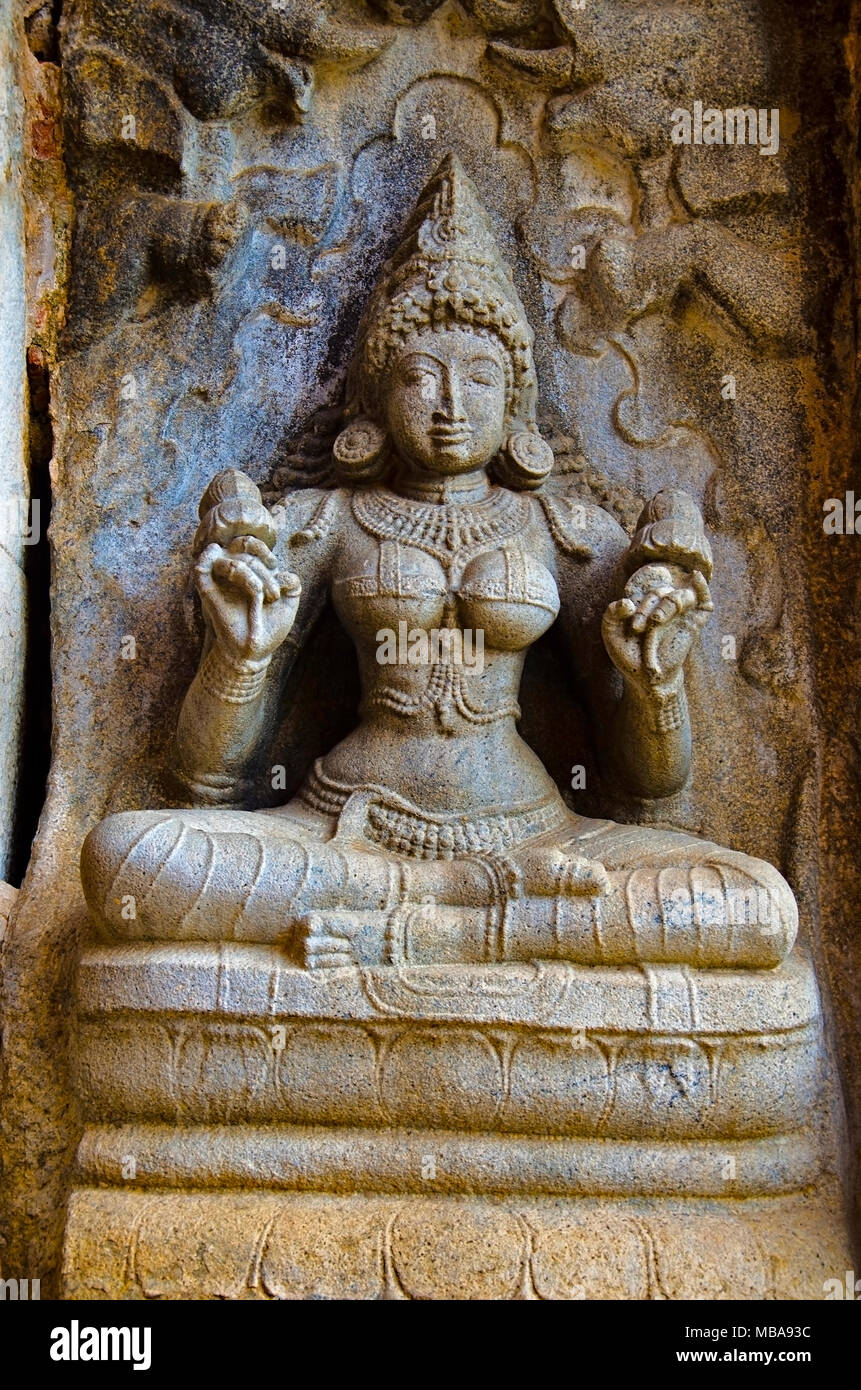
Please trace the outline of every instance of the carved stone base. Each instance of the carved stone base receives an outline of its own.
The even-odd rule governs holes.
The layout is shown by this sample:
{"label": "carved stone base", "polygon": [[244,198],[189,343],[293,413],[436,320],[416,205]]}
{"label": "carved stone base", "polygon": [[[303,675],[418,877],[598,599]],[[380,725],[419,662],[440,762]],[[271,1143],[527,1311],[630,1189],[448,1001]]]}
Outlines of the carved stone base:
{"label": "carved stone base", "polygon": [[824,1282],[851,1267],[836,1214],[809,1196],[741,1203],[697,1201],[560,1201],[277,1194],[258,1191],[162,1193],[85,1189],[73,1194],[67,1227],[64,1296],[71,1299],[752,1299],[822,1299]]}
{"label": "carved stone base", "polygon": [[775,971],[739,972],[657,967],[624,969],[573,967],[564,964],[360,970],[313,974],[290,966],[274,947],[189,945],[99,948],[86,953],[80,969],[78,1087],[90,1123],[339,1125],[629,1139],[753,1139],[800,1130],[820,1088],[822,1051],[820,1009],[813,971],[800,952]]}
{"label": "carved stone base", "polygon": [[78,1148],[78,1171],[82,1182],[123,1186],[127,1181],[148,1188],[225,1188],[266,1186],[274,1190],[553,1195],[658,1195],[743,1197],[790,1192],[812,1184],[819,1175],[821,1157],[815,1134],[806,1131],[745,1141],[620,1141],[552,1136],[530,1136],[429,1129],[361,1129],[350,1127],[121,1125],[88,1127]]}
{"label": "carved stone base", "polygon": [[423,1298],[822,1298],[824,1282],[848,1268],[843,1229],[831,1192],[819,999],[811,966],[799,951],[776,971],[575,968],[564,964],[307,972],[291,967],[274,947],[186,945],[95,948],[80,966],[78,1088],[86,1118],[66,1236],[65,1291],[72,1298],[418,1297]]}

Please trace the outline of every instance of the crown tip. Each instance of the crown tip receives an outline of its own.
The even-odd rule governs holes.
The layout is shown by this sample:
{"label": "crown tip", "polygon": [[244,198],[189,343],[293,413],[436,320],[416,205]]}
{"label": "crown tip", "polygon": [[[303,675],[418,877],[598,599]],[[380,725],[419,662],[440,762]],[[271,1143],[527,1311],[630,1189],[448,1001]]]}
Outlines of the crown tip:
{"label": "crown tip", "polygon": [[463,165],[455,152],[450,150],[443,158],[436,171],[437,175],[451,172],[464,173]]}

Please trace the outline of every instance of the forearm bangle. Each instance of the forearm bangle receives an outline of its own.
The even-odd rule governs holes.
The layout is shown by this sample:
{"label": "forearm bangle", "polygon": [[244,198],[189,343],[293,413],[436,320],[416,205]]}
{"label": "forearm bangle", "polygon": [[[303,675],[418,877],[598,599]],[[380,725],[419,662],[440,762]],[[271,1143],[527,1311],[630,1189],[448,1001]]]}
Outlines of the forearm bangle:
{"label": "forearm bangle", "polygon": [[226,703],[239,704],[251,703],[258,698],[265,682],[269,665],[269,659],[239,663],[232,662],[217,646],[213,646],[204,658],[199,671],[199,681],[206,693]]}
{"label": "forearm bangle", "polygon": [[652,727],[654,732],[661,734],[672,732],[684,727],[688,717],[687,703],[684,685],[665,692],[656,690],[651,692],[653,704],[652,711]]}

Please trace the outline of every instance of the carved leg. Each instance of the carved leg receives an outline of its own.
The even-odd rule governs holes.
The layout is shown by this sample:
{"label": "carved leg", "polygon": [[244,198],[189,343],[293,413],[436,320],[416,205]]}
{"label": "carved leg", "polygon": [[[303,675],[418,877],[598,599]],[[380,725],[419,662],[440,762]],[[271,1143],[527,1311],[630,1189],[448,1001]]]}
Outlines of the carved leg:
{"label": "carved leg", "polygon": [[[584,963],[624,964],[646,961],[711,966],[771,968],[790,952],[797,932],[797,907],[790,887],[773,865],[685,833],[605,823],[604,827],[568,838],[556,846],[531,846],[519,853],[530,861],[534,893],[543,864],[546,892],[554,896],[555,908],[552,922],[545,923],[526,903],[515,917],[507,943],[507,958],[520,960],[550,955]],[[584,920],[582,893],[583,862],[597,861],[606,871],[605,891],[591,899],[591,921]],[[573,866],[572,887],[566,890],[566,856]]]}
{"label": "carved leg", "polygon": [[340,911],[369,914],[376,948],[365,947],[374,959],[384,959],[388,915],[408,898],[418,903],[426,896],[460,904],[481,903],[487,898],[487,870],[467,861],[408,863],[315,835],[313,826],[288,817],[218,809],[127,812],[105,818],[86,838],[81,857],[82,880],[91,918],[109,939],[194,939],[286,942],[309,913]]}
{"label": "carved leg", "polygon": [[297,819],[253,813],[213,810],[124,813],[105,820],[87,837],[82,855],[82,879],[92,918],[109,938],[239,940],[295,944],[300,962],[310,967],[349,964],[521,961],[556,958],[582,963],[623,965],[646,961],[711,966],[771,968],[791,950],[797,927],[797,909],[789,886],[771,865],[686,834],[613,825],[562,840],[529,842],[507,859],[479,855],[446,861],[392,859],[341,840],[322,840]]}
{"label": "carved leg", "polygon": [[[647,962],[715,967],[772,968],[792,949],[797,929],[797,909],[791,889],[776,869],[765,862],[684,833],[602,823],[584,833],[532,841],[513,852],[510,861],[485,859],[488,878],[483,907],[451,907],[443,900],[420,908],[407,904],[389,918],[389,959],[421,963],[461,961],[474,962],[561,959],[582,964],[628,965]],[[348,936],[351,928],[346,919],[339,931]]]}

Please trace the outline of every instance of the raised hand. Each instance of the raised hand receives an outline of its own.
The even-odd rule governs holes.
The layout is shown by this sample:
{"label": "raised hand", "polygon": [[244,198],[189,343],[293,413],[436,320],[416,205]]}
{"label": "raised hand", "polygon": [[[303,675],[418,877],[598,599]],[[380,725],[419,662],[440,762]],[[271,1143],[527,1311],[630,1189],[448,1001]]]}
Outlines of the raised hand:
{"label": "raised hand", "polygon": [[713,608],[708,585],[700,570],[688,571],[675,564],[649,564],[641,567],[629,579],[622,598],[609,604],[604,615],[602,629],[605,646],[609,656],[623,676],[644,690],[670,686],[679,675],[696,636]]}
{"label": "raised hand", "polygon": [[217,643],[234,663],[265,661],[283,643],[293,626],[301,593],[301,583],[293,573],[279,574],[275,557],[262,539],[252,535],[236,536],[226,545],[213,542],[204,548],[196,562],[195,577],[205,616],[211,625]]}

